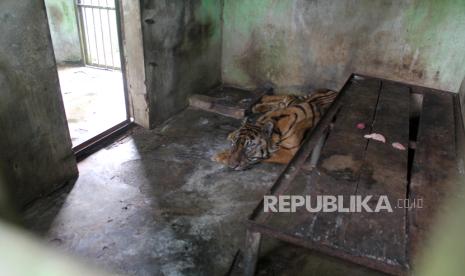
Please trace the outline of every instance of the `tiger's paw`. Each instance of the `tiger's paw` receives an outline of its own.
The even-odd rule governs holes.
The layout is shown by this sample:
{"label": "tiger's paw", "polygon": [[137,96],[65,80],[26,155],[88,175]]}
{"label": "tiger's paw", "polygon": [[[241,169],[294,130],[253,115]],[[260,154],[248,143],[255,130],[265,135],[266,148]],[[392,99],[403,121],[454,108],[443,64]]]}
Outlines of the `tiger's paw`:
{"label": "tiger's paw", "polygon": [[216,154],[212,157],[212,160],[219,163],[227,165],[229,160],[230,152],[229,150],[225,150],[225,151],[220,152]]}
{"label": "tiger's paw", "polygon": [[254,106],[253,106],[251,110],[253,111],[251,112],[255,114],[258,113],[265,113],[271,110],[272,109],[268,106],[262,104],[258,104]]}

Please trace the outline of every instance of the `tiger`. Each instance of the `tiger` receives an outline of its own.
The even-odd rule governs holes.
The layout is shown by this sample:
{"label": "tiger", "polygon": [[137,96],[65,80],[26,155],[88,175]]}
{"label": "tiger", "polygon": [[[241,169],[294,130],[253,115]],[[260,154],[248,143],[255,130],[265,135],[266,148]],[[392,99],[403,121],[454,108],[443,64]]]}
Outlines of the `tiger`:
{"label": "tiger", "polygon": [[230,148],[215,155],[213,160],[226,165],[235,170],[244,170],[261,161],[272,163],[287,164],[292,158],[298,150],[303,140],[305,133],[310,129],[315,126],[324,113],[334,100],[338,93],[328,89],[320,89],[307,96],[283,95],[265,95],[251,109],[252,113],[264,113],[253,123],[246,117],[239,128],[228,135],[228,139],[231,143]]}

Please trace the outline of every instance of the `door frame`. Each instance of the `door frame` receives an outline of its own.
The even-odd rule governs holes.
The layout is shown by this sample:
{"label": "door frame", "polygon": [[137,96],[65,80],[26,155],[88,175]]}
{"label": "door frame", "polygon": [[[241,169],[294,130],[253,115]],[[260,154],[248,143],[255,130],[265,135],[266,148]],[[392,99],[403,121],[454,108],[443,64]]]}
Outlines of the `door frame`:
{"label": "door frame", "polygon": [[[77,160],[79,161],[100,149],[113,141],[113,139],[121,135],[133,126],[133,121],[130,105],[127,82],[125,55],[124,53],[122,28],[121,5],[121,0],[115,0],[115,9],[117,25],[118,41],[121,65],[120,69],[122,74],[125,105],[126,111],[126,119],[120,123],[95,136],[72,148]],[[78,30],[80,37],[81,47],[81,51],[83,55],[83,60],[85,61],[86,57],[83,42],[84,34],[81,25],[82,22],[77,21]],[[79,15],[77,0],[74,0],[75,11],[77,20],[82,20]],[[84,66],[88,66],[85,62],[84,62]]]}

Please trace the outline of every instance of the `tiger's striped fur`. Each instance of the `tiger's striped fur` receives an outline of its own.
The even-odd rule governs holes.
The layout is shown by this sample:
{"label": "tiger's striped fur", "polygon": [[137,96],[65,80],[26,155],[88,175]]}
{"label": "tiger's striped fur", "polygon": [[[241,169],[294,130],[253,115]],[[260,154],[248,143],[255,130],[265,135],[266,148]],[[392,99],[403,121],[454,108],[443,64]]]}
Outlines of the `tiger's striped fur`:
{"label": "tiger's striped fur", "polygon": [[333,101],[337,94],[336,92],[326,89],[322,89],[308,96],[299,96],[281,95],[263,96],[261,100],[252,108],[252,112],[257,113],[265,113],[257,119],[255,123],[251,123],[245,120],[240,128],[230,134],[228,138],[231,142],[231,148],[214,156],[214,160],[223,163],[236,170],[243,170],[260,161],[286,164],[290,161],[301,145],[305,133],[317,123],[325,111]]}
{"label": "tiger's striped fur", "polygon": [[[334,92],[327,89],[317,89],[312,94],[303,96],[291,95],[267,95],[263,96],[259,102],[253,106],[252,111],[254,113],[264,113],[275,110],[285,108],[289,106],[305,102],[311,102],[313,101],[320,105],[330,104],[333,100],[328,101],[325,97],[327,96],[331,98],[332,94],[328,95],[329,91]],[[328,106],[323,106],[321,107],[325,108]]]}

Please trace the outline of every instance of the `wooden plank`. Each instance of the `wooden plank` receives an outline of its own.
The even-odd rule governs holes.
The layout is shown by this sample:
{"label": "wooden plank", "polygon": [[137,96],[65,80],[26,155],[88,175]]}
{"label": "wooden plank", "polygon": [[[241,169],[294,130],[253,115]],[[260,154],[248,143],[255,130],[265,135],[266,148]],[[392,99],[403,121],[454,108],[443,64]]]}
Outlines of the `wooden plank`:
{"label": "wooden plank", "polygon": [[[320,195],[349,195],[355,192],[367,141],[363,137],[364,131],[356,128],[357,123],[362,122],[371,125],[377,104],[380,85],[380,81],[368,78],[349,85],[341,110],[338,114],[334,127],[329,134],[316,169],[311,176],[311,184],[305,185],[306,181],[301,179],[294,181],[292,189],[286,193],[309,195],[313,197]],[[339,245],[340,217],[347,215],[340,213],[311,213],[302,211],[295,213],[277,213],[272,215],[267,225],[277,228],[302,238],[321,242],[335,246]]]}
{"label": "wooden plank", "polygon": [[251,108],[263,95],[272,93],[272,89],[263,88],[259,88],[253,91],[248,91],[230,87],[222,87],[211,90],[206,94],[195,94],[189,97],[189,104],[190,106],[236,119],[240,119],[250,115]]}
{"label": "wooden plank", "polygon": [[234,118],[239,119],[244,118],[246,110],[246,108],[241,108],[237,106],[230,106],[219,103],[218,104],[219,98],[203,95],[196,94],[189,97],[189,102],[190,106],[198,108],[203,110],[220,114],[225,116]]}
{"label": "wooden plank", "polygon": [[[304,139],[299,149],[289,163],[281,173],[271,188],[268,194],[276,195],[280,195],[288,190],[294,180],[298,175],[307,158],[308,158],[319,141],[322,135],[325,135],[333,120],[337,114],[341,107],[347,94],[345,89],[351,85],[349,81],[340,92],[326,111],[314,128],[311,129]],[[249,219],[258,222],[265,223],[270,214],[263,212],[264,201],[262,200],[257,206],[249,217]]]}
{"label": "wooden plank", "polygon": [[[380,80],[366,78],[358,81],[359,86],[352,86],[347,101],[337,118],[333,129],[329,136],[321,155],[319,163],[315,172],[312,176],[313,183],[310,192],[311,196],[324,195],[338,195],[343,196],[347,200],[348,196],[354,194],[356,190],[359,176],[363,167],[364,153],[367,144],[367,140],[363,138],[364,133],[369,132],[374,116],[379,96]],[[310,223],[306,236],[321,243],[330,245],[336,248],[345,248],[346,252],[345,241],[341,237],[344,235],[345,229],[343,222],[351,218],[349,213],[326,213],[320,212],[315,214]],[[357,129],[356,126],[359,122],[366,123],[367,129],[363,130]]]}
{"label": "wooden plank", "polygon": [[[350,91],[323,149],[317,168],[311,176],[311,184],[299,188],[296,182],[305,183],[305,176],[301,175],[294,183],[288,194],[302,194],[314,197],[318,195],[342,195],[347,204],[350,195],[385,195],[394,203],[399,198],[405,198],[407,191],[407,168],[408,152],[394,149],[389,142],[385,144],[364,139],[363,134],[373,132],[385,133],[390,142],[397,141],[407,146],[409,137],[409,88],[387,82],[379,94],[380,81],[367,78],[357,86],[352,86]],[[319,244],[347,253],[345,256],[352,261],[365,264],[390,273],[405,270],[405,261],[406,244],[405,235],[405,210],[400,209],[390,213],[309,213],[304,210],[299,212],[288,214],[274,214],[267,225],[303,240],[311,241],[312,247]],[[365,122],[369,129],[360,130],[355,127],[358,122]]]}
{"label": "wooden plank", "polygon": [[302,247],[345,260],[375,270],[383,272],[389,275],[407,275],[406,271],[402,268],[378,262],[374,262],[366,257],[354,255],[351,253],[336,247],[331,246],[319,241],[317,241],[306,239],[302,239],[294,235],[289,234],[282,231],[277,231],[273,228],[263,224],[257,223],[252,221],[248,221],[248,229],[258,232],[270,237]]}
{"label": "wooden plank", "polygon": [[[421,115],[418,139],[410,186],[408,168],[409,152],[396,150],[391,146],[391,142],[398,142],[407,147],[409,140],[409,105],[410,95],[408,86],[384,80],[382,91],[378,91],[380,79],[360,78],[347,86],[347,94],[334,126],[322,150],[320,159],[315,169],[311,172],[302,170],[295,181],[285,190],[280,190],[278,194],[299,195],[339,195],[346,196],[355,194],[364,195],[386,195],[393,208],[393,213],[309,213],[304,210],[293,213],[273,213],[267,221],[251,220],[248,227],[267,235],[352,261],[387,273],[402,274],[407,272],[411,246],[416,248],[420,242],[425,240],[425,233],[446,194],[453,191],[450,186],[456,184],[458,172],[456,161],[453,94],[417,87],[412,88],[412,92],[423,95],[423,110]],[[397,201],[406,197],[412,200],[423,199],[423,209],[396,209]],[[386,144],[365,140],[362,134],[376,132],[384,134],[388,140]],[[354,127],[360,122],[365,122],[369,128],[363,132]],[[412,234],[408,241],[407,234]]]}
{"label": "wooden plank", "polygon": [[421,115],[417,142],[417,146],[414,157],[409,197],[412,200],[423,200],[423,208],[413,208],[409,210],[409,236],[410,242],[409,254],[412,259],[417,252],[421,251],[423,243],[427,240],[429,227],[435,222],[436,216],[444,211],[443,204],[446,196],[452,192],[455,184],[457,173],[455,136],[454,103],[452,94],[438,93],[429,92],[425,88],[423,102],[423,107]]}
{"label": "wooden plank", "polygon": [[364,256],[389,264],[403,267],[407,267],[406,252],[406,209],[396,208],[398,201],[405,199],[407,195],[408,157],[408,150],[401,151],[392,147],[392,142],[398,142],[408,148],[409,136],[409,104],[410,94],[407,86],[387,81],[383,81],[372,132],[383,134],[386,139],[386,143],[370,140],[365,153],[365,158],[357,187],[356,194],[363,197],[373,196],[368,205],[374,210],[380,196],[386,196],[392,208],[392,212],[371,213],[367,212],[357,213],[352,213],[348,219],[344,235],[340,237],[345,245],[357,255]]}

